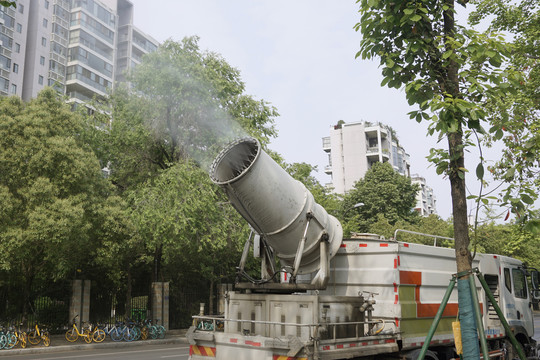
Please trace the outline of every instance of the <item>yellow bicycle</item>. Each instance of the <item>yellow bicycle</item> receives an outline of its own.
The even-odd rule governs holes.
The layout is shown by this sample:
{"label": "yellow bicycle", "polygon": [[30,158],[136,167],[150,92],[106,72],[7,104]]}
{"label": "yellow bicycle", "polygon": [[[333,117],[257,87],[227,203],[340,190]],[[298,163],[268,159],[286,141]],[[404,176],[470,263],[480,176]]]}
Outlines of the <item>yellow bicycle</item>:
{"label": "yellow bicycle", "polygon": [[92,341],[96,342],[100,342],[104,341],[106,336],[105,332],[101,329],[97,328],[93,330],[92,325],[84,326],[82,328],[82,333],[78,328],[76,323],[76,319],[78,316],[77,314],[73,319],[72,324],[72,328],[65,333],[65,337],[67,341],[72,342],[77,341],[79,337],[82,337],[86,343],[91,343]]}
{"label": "yellow bicycle", "polygon": [[23,331],[20,330],[20,324],[18,328],[15,328],[14,332],[17,338],[17,344],[20,344],[21,348],[26,348],[27,344],[27,333]]}
{"label": "yellow bicycle", "polygon": [[44,345],[48,347],[50,344],[50,336],[48,331],[44,329],[40,329],[37,323],[36,322],[34,329],[31,331],[27,333],[27,339],[30,344],[35,345],[39,344],[42,340]]}

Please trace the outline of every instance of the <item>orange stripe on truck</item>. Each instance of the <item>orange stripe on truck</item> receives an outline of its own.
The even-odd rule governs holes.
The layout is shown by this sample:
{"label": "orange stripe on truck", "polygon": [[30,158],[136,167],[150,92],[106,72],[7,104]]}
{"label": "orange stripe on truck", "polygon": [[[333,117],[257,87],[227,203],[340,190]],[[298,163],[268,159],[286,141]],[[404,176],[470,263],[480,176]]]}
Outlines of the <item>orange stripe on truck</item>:
{"label": "orange stripe on truck", "polygon": [[[400,280],[400,285],[415,285],[415,300],[417,307],[417,316],[420,318],[426,318],[435,317],[440,305],[439,303],[420,303],[420,288],[423,284],[422,283],[422,272],[416,271],[409,271],[399,270]],[[443,316],[457,316],[458,312],[458,303],[447,303],[447,305],[443,312]],[[484,304],[480,303],[481,310],[483,311],[483,305]]]}
{"label": "orange stripe on truck", "polygon": [[303,357],[290,357],[283,355],[273,355],[273,360],[308,360],[307,358]]}

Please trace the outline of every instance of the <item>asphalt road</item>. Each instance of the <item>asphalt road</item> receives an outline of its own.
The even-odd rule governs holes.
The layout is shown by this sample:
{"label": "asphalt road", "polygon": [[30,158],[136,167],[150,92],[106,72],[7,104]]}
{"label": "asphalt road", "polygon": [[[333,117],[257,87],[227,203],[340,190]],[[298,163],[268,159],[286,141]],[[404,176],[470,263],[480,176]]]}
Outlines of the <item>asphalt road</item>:
{"label": "asphalt road", "polygon": [[10,358],[17,360],[67,360],[71,359],[94,360],[112,359],[127,360],[145,360],[152,359],[187,360],[189,355],[189,344],[149,344],[130,347],[113,348],[99,349],[95,348],[86,350],[68,350],[43,353],[36,354],[16,355]]}

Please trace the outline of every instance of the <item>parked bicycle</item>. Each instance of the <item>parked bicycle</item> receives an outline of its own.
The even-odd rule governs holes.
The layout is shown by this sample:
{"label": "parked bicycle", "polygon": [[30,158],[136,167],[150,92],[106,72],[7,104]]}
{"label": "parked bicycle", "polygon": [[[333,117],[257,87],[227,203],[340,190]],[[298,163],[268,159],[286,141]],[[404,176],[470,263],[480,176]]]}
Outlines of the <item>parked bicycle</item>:
{"label": "parked bicycle", "polygon": [[21,331],[20,326],[23,324],[19,324],[19,325],[17,328],[13,327],[14,328],[14,332],[17,338],[17,343],[20,344],[21,348],[26,348],[28,340],[27,339],[27,333],[23,331]]}
{"label": "parked bicycle", "polygon": [[133,326],[133,323],[128,323],[118,322],[115,326],[111,331],[109,335],[113,341],[120,341],[122,340],[130,342],[139,338],[140,332],[137,328]]}
{"label": "parked bicycle", "polygon": [[0,348],[6,349],[10,349],[14,347],[17,343],[17,339],[16,335],[12,331],[11,327],[6,329],[7,328],[2,327],[1,329],[0,327]]}
{"label": "parked bicycle", "polygon": [[33,330],[28,332],[27,335],[28,342],[33,345],[36,345],[43,341],[43,344],[48,347],[50,344],[50,337],[49,332],[45,329],[40,329],[40,328],[37,322],[36,323]]}
{"label": "parked bicycle", "polygon": [[159,319],[157,319],[155,325],[153,325],[150,319],[149,326],[149,334],[152,339],[156,339],[158,338],[163,339],[165,336],[166,330],[164,326],[160,325],[158,325]]}
{"label": "parked bicycle", "polygon": [[81,326],[82,333],[77,326],[76,320],[78,316],[77,314],[72,321],[72,328],[65,333],[65,337],[67,341],[72,342],[77,341],[79,337],[82,337],[86,343],[91,343],[92,341],[97,342],[101,342],[105,340],[106,335],[103,329],[96,327],[94,329],[92,325],[85,325]]}

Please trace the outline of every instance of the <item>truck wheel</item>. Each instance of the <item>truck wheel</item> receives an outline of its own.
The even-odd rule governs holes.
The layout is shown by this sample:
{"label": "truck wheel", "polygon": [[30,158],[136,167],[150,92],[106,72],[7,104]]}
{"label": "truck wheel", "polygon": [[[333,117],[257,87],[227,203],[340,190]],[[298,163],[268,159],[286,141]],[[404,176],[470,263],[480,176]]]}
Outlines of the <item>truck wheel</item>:
{"label": "truck wheel", "polygon": [[[406,355],[406,359],[409,360],[417,360],[421,352],[421,349],[416,349]],[[437,354],[429,350],[427,350],[424,359],[427,360],[439,360]]]}
{"label": "truck wheel", "polygon": [[[519,360],[519,355],[517,350],[513,347],[512,343],[508,340],[507,341],[506,339],[505,344],[507,351],[507,353],[506,360],[510,360],[517,359]],[[524,349],[521,343],[518,342],[520,348],[523,352],[525,355]]]}

